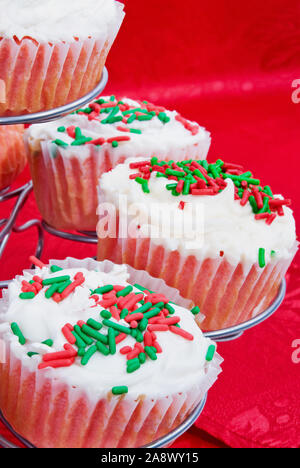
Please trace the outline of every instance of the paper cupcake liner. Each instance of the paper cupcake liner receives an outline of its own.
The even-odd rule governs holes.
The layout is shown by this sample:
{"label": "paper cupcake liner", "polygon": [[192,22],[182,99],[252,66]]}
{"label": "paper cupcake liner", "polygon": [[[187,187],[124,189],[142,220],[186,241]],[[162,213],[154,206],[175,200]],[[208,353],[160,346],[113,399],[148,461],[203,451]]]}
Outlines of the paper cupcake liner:
{"label": "paper cupcake liner", "polygon": [[21,173],[25,166],[27,161],[23,138],[24,129],[23,125],[15,125],[13,126],[0,126],[0,190],[10,185],[17,177]]}
{"label": "paper cupcake liner", "polygon": [[[134,399],[129,394],[116,397],[109,392],[105,397],[99,400],[94,400],[80,388],[71,387],[55,377],[55,370],[49,368],[46,372],[36,371],[34,362],[29,358],[21,359],[16,356],[16,340],[13,336],[10,341],[6,340],[6,362],[0,366],[0,407],[5,417],[16,432],[36,446],[43,448],[112,448],[141,447],[167,434],[181,424],[189,415],[203,398],[218,377],[222,360],[217,353],[212,362],[207,364],[205,377],[196,385],[183,392],[156,398],[144,395]],[[99,263],[91,259],[79,261],[69,258],[64,261],[54,261],[55,264],[66,268],[71,267],[99,268],[103,271],[110,271],[113,266],[110,262]],[[141,278],[141,273],[131,269],[130,275],[133,281]],[[5,297],[0,303],[0,311],[4,309],[6,302]],[[158,281],[147,279],[152,284],[158,285]],[[174,291],[172,297],[177,298],[178,292]],[[162,289],[163,282],[159,281]],[[170,293],[170,288],[165,287]]]}
{"label": "paper cupcake liner", "polygon": [[108,31],[107,35],[100,34],[98,38],[88,38],[84,40],[75,39],[68,43],[62,41],[54,43],[38,42],[33,38],[25,37],[20,40],[16,38],[0,38],[0,80],[1,84],[0,115],[5,116],[19,115],[25,113],[32,113],[46,110],[65,105],[85,95],[99,83],[106,58],[113,43],[124,17],[123,11],[120,5],[117,21]]}
{"label": "paper cupcake liner", "polygon": [[183,255],[178,250],[172,251],[155,243],[150,238],[136,239],[105,238],[99,240],[98,249],[98,260],[108,259],[118,264],[126,263],[139,270],[144,270],[154,277],[162,278],[169,286],[177,288],[181,296],[189,300],[189,307],[198,306],[205,319],[195,318],[202,329],[208,331],[218,330],[245,322],[262,312],[268,307],[277,295],[280,284],[298,249],[298,243],[292,250],[288,259],[274,260],[263,269],[256,264],[251,265],[247,268],[242,263],[230,264],[224,257],[217,259],[210,258],[198,259],[193,255]]}
{"label": "paper cupcake liner", "polygon": [[[98,204],[97,188],[102,174],[109,171],[128,158],[142,156],[134,151],[124,153],[109,147],[99,147],[92,145],[85,145],[84,148],[76,147],[61,149],[50,141],[43,141],[40,146],[42,150],[38,151],[31,149],[30,141],[26,144],[36,200],[42,216],[47,223],[58,229],[81,230],[91,231],[96,229],[97,219],[96,211]],[[206,142],[205,153],[202,144],[189,146],[183,151],[182,149],[161,155],[165,159],[181,160],[193,157],[206,157],[209,146]]]}

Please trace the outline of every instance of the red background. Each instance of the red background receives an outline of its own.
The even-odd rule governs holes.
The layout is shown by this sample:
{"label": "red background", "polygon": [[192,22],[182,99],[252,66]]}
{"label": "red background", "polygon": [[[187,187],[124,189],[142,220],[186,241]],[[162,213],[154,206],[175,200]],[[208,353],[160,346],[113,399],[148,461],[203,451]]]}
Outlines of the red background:
{"label": "red background", "polygon": [[[298,0],[253,0],[247,3],[236,0],[184,0],[153,0],[149,1],[125,0],[127,16],[109,57],[107,65],[110,75],[107,93],[146,99],[176,109],[188,118],[196,120],[212,132],[213,141],[209,159],[213,160],[218,157],[243,164],[279,192],[292,199],[296,220],[300,222],[298,161],[300,145],[299,132],[300,105],[292,102],[292,82],[300,77],[300,4]],[[300,410],[299,405],[300,383],[300,364],[292,362],[293,341],[300,338],[300,277],[300,261],[298,255],[288,275],[288,292],[285,302],[272,318],[235,342],[219,344],[219,351],[225,360],[221,377],[209,394],[207,406],[195,426],[176,442],[176,447],[300,447]],[[36,233],[30,232],[13,236],[2,259],[0,279],[10,278],[28,265],[27,257],[35,249]],[[68,255],[83,257],[95,254],[96,248],[59,240],[47,234],[43,259],[62,258]],[[20,223],[38,215],[32,196],[19,218]],[[8,203],[0,208],[2,217],[6,215],[12,204]],[[18,179],[17,186],[28,177],[27,171]]]}

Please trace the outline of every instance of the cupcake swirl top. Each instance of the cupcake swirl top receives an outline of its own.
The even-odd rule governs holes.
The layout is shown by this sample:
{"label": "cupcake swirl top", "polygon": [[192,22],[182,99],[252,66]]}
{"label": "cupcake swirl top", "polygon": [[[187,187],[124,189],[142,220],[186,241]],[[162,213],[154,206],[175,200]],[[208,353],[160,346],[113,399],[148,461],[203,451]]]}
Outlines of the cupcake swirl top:
{"label": "cupcake swirl top", "polygon": [[37,40],[43,40],[55,42],[61,40],[71,40],[74,38],[85,39],[91,36],[95,38],[104,37],[108,38],[124,14],[122,13],[123,5],[113,0],[32,0],[0,0],[0,5],[2,13],[0,17],[0,36],[7,37],[16,37],[21,40],[24,37],[31,37]]}
{"label": "cupcake swirl top", "polygon": [[[193,160],[178,162],[162,161],[155,158],[144,160],[129,160],[123,165],[119,165],[109,173],[103,175],[100,180],[100,201],[112,202],[118,206],[119,194],[126,195],[126,209],[132,222],[130,235],[141,237],[151,237],[154,242],[163,244],[172,250],[179,249],[201,258],[225,256],[230,263],[234,264],[240,261],[249,266],[258,262],[262,268],[268,263],[283,258],[290,258],[296,239],[294,218],[290,208],[291,200],[273,194],[272,190],[240,165],[229,163],[219,160],[211,164],[204,160],[197,161]],[[170,235],[164,236],[167,231]]]}
{"label": "cupcake swirl top", "polygon": [[210,134],[195,122],[188,121],[175,111],[170,111],[161,106],[155,105],[145,101],[138,101],[126,98],[118,99],[114,96],[100,98],[94,101],[87,107],[79,110],[72,114],[57,121],[33,126],[28,131],[28,137],[31,148],[38,149],[40,142],[51,141],[55,146],[54,150],[59,147],[66,154],[74,152],[74,147],[78,149],[83,158],[88,149],[84,146],[107,147],[113,150],[116,154],[134,150],[140,157],[144,154],[167,153],[173,150],[184,150],[188,145],[192,146],[204,144],[208,147],[210,142]]}
{"label": "cupcake swirl top", "polygon": [[0,335],[11,342],[15,352],[30,369],[45,372],[82,389],[97,397],[102,395],[128,393],[135,396],[144,394],[156,396],[172,394],[198,384],[205,375],[215,353],[215,345],[203,336],[192,315],[200,311],[195,308],[192,313],[170,302],[164,295],[151,292],[137,284],[133,286],[128,283],[128,274],[125,266],[115,266],[110,274],[79,268],[62,268],[56,265],[48,267],[36,261],[40,267],[34,272],[26,272],[11,283],[2,304],[0,318]]}

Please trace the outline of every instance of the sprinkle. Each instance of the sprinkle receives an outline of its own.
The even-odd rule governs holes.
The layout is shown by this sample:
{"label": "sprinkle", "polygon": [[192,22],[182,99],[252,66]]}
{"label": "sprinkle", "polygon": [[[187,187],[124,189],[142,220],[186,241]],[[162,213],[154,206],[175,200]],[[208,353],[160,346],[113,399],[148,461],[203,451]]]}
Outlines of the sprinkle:
{"label": "sprinkle", "polygon": [[61,126],[57,128],[57,131],[62,133],[66,131],[66,128],[63,126]]}
{"label": "sprinkle", "polygon": [[108,342],[110,353],[112,355],[116,353],[116,349],[115,334],[113,329],[111,328],[109,328],[108,331]]}
{"label": "sprinkle", "polygon": [[53,344],[53,340],[49,339],[44,341],[41,343],[49,347],[52,347],[54,343]]}
{"label": "sprinkle", "polygon": [[156,350],[155,352],[153,348],[154,347],[146,346],[145,345],[145,349],[144,347],[146,353],[152,361],[153,360],[157,360]]}
{"label": "sprinkle", "polygon": [[60,285],[55,283],[53,284],[47,289],[45,293],[45,297],[48,299],[52,297],[55,292],[57,292],[57,290],[59,286]]}
{"label": "sprinkle", "polygon": [[129,293],[133,291],[133,287],[129,285],[129,286],[126,287],[120,291],[117,292],[116,296],[119,297],[124,297],[128,295]]}
{"label": "sprinkle", "polygon": [[33,292],[24,292],[19,295],[19,298],[25,300],[29,299],[33,299],[35,297],[35,293]]}
{"label": "sprinkle", "polygon": [[120,395],[128,393],[128,387],[126,386],[116,386],[112,388],[112,393],[115,395]]}
{"label": "sprinkle", "polygon": [[206,361],[210,362],[213,359],[216,349],[215,345],[210,345],[207,351],[206,357]]}
{"label": "sprinkle", "polygon": [[66,275],[67,276],[54,277],[43,280],[43,283],[42,281],[43,286],[50,285],[55,284],[53,283],[58,283],[65,282],[69,280],[70,280],[70,276]]}
{"label": "sprinkle", "polygon": [[98,294],[102,294],[102,295],[106,293],[110,292],[114,289],[113,285],[105,285],[107,286],[100,287],[93,291],[95,292],[92,293],[96,294],[94,293]]}
{"label": "sprinkle", "polygon": [[98,349],[96,345],[94,345],[89,348],[88,349],[85,353],[81,360],[81,364],[84,366],[87,365],[87,364],[91,358],[97,351]]}
{"label": "sprinkle", "polygon": [[106,356],[108,356],[110,353],[109,349],[102,343],[99,341],[97,341],[96,344],[97,350],[102,354]]}
{"label": "sprinkle", "polygon": [[30,358],[35,355],[39,355],[39,353],[33,352],[29,352],[28,351],[27,356],[29,356]]}
{"label": "sprinkle", "polygon": [[86,334],[90,336],[95,339],[95,340],[100,341],[105,344],[109,343],[108,342],[108,340],[107,336],[101,334],[97,331],[87,325],[83,325],[82,327],[82,331]]}
{"label": "sprinkle", "polygon": [[14,335],[18,337],[19,338],[19,342],[21,345],[25,345],[26,341],[26,340],[19,327],[17,323],[13,322],[11,325],[11,329]]}
{"label": "sprinkle", "polygon": [[183,337],[184,338],[190,341],[194,340],[194,339],[193,335],[192,335],[186,331],[179,328],[175,326],[171,325],[169,328],[172,333],[173,331],[173,333]]}
{"label": "sprinkle", "polygon": [[105,310],[103,310],[100,312],[100,316],[105,319],[109,319],[113,316],[112,315],[109,311]]}
{"label": "sprinkle", "polygon": [[62,359],[46,362],[39,364],[38,369],[43,369],[47,367],[58,368],[63,367],[67,367],[71,366],[74,362],[74,358],[70,359]]}
{"label": "sprinkle", "polygon": [[98,322],[92,318],[89,318],[86,323],[89,326],[93,328],[98,331],[102,328],[102,324]]}
{"label": "sprinkle", "polygon": [[79,337],[88,345],[91,345],[93,342],[93,340],[87,335],[83,332],[82,331],[80,326],[79,325],[75,325],[74,328],[74,330]]}
{"label": "sprinkle", "polygon": [[265,255],[265,250],[264,248],[260,248],[259,251],[259,264],[260,268],[264,268],[266,266]]}
{"label": "sprinkle", "polygon": [[62,332],[64,336],[70,344],[74,344],[76,343],[76,339],[72,333],[71,332],[67,325],[66,325],[62,328]]}
{"label": "sprinkle", "polygon": [[59,272],[57,271],[61,271],[64,269],[55,265],[52,265],[50,268],[51,272],[54,273]]}
{"label": "sprinkle", "polygon": [[116,337],[115,342],[116,340],[116,344],[118,344],[123,341],[123,340],[127,338],[127,334],[123,333],[121,333]]}
{"label": "sprinkle", "polygon": [[52,142],[58,146],[65,147],[69,146],[68,143],[65,142],[59,139],[57,139]]}
{"label": "sprinkle", "polygon": [[199,312],[200,314],[200,308],[197,306],[196,306],[192,308],[191,311],[192,314],[197,315]]}
{"label": "sprinkle", "polygon": [[104,319],[103,322],[104,325],[108,327],[111,327],[116,330],[122,332],[120,333],[124,333],[128,335],[131,334],[130,328],[128,328],[124,326],[106,319]]}

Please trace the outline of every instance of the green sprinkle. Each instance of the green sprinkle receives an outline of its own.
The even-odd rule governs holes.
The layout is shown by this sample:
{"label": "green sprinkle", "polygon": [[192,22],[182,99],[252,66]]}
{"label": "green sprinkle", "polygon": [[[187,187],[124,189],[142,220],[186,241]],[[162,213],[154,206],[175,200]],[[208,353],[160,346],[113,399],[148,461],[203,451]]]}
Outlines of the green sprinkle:
{"label": "green sprinkle", "polygon": [[215,353],[216,348],[215,345],[210,345],[207,351],[206,357],[206,361],[211,362],[213,358]]}
{"label": "green sprinkle", "polygon": [[50,268],[51,272],[54,273],[59,272],[57,271],[61,271],[64,269],[55,265],[52,265]]}
{"label": "green sprinkle", "polygon": [[89,326],[93,328],[98,331],[102,328],[102,324],[99,322],[98,322],[92,318],[89,318],[86,323]]}
{"label": "green sprinkle", "polygon": [[27,355],[28,356],[31,358],[32,356],[37,355],[40,353],[32,352],[28,352]]}
{"label": "green sprinkle", "polygon": [[48,278],[42,281],[43,286],[50,285],[55,284],[53,283],[58,283],[65,282],[69,280],[70,280],[70,276],[68,275],[64,276]]}
{"label": "green sprinkle", "polygon": [[81,360],[81,364],[84,366],[87,365],[87,364],[91,358],[97,351],[97,347],[98,346],[94,345],[87,350]]}
{"label": "green sprinkle", "polygon": [[25,299],[23,300],[32,299],[35,297],[35,293],[33,292],[27,292],[25,293],[21,293],[19,296],[20,299]]}
{"label": "green sprinkle", "polygon": [[26,341],[26,340],[19,327],[17,323],[13,322],[11,325],[11,329],[14,334],[15,335],[19,338],[19,342],[21,345],[25,345]]}
{"label": "green sprinkle", "polygon": [[85,350],[86,344],[77,333],[74,330],[71,332],[76,339],[76,346],[79,348],[84,348]]}
{"label": "green sprinkle", "polygon": [[148,121],[153,119],[153,115],[145,114],[147,115],[140,115],[136,118],[140,121]]}
{"label": "green sprinkle", "polygon": [[259,213],[263,213],[267,212],[271,213],[271,211],[269,207],[269,198],[265,196],[263,200],[263,208],[257,212]]}
{"label": "green sprinkle", "polygon": [[153,347],[145,346],[145,348],[144,348],[146,353],[152,361],[153,360],[157,360],[157,357],[156,352],[155,352]]}
{"label": "green sprinkle", "polygon": [[66,131],[66,128],[63,126],[61,126],[57,128],[57,131],[62,133]]}
{"label": "green sprinkle", "polygon": [[127,119],[127,124],[129,124],[133,122],[135,119],[136,121],[136,116],[137,115],[133,114]]}
{"label": "green sprinkle", "polygon": [[110,101],[113,102],[116,100],[115,94],[114,96],[113,94],[110,98]]}
{"label": "green sprinkle", "polygon": [[62,293],[72,282],[73,281],[69,280],[65,282],[60,284],[57,290],[58,293]]}
{"label": "green sprinkle", "polygon": [[128,308],[127,310],[126,308],[122,310],[120,314],[120,319],[125,319],[125,318],[129,313]]}
{"label": "green sprinkle", "polygon": [[74,328],[74,330],[81,339],[88,345],[89,345],[93,344],[93,340],[87,335],[83,333],[80,326],[79,325],[75,325]]}
{"label": "green sprinkle", "polygon": [[276,255],[276,253],[273,249],[271,252],[271,257],[275,257]]}
{"label": "green sprinkle", "polygon": [[45,293],[45,297],[48,299],[52,297],[55,292],[57,292],[58,289],[60,285],[59,283],[55,283],[53,284],[47,289]]}
{"label": "green sprinkle", "polygon": [[113,141],[112,143],[112,147],[115,148],[116,148],[120,145],[119,144],[117,141]]}
{"label": "green sprinkle", "polygon": [[269,186],[265,186],[263,190],[263,192],[269,195],[274,199],[274,196],[270,187]]}
{"label": "green sprinkle", "polygon": [[49,339],[46,340],[41,343],[47,346],[52,347],[53,345],[53,340]]}
{"label": "green sprinkle", "polygon": [[68,143],[65,142],[59,139],[57,139],[52,142],[58,146],[65,147],[69,146]]}
{"label": "green sprinkle", "polygon": [[81,138],[74,140],[71,144],[71,146],[79,146],[84,145],[84,144],[89,142],[92,141],[92,138],[85,137],[81,137]]}
{"label": "green sprinkle", "polygon": [[94,290],[93,294],[103,294],[111,292],[113,289],[114,288],[113,285],[105,285],[107,286],[100,287]]}
{"label": "green sprinkle", "polygon": [[150,311],[145,313],[144,316],[145,318],[149,319],[158,315],[160,312],[161,311],[160,308],[155,307],[152,311],[151,309]]}
{"label": "green sprinkle", "polygon": [[127,373],[132,373],[140,368],[140,362],[138,358],[130,360],[127,361]]}
{"label": "green sprinkle", "polygon": [[142,131],[140,129],[136,129],[132,128],[130,129],[130,133],[141,134],[142,134]]}
{"label": "green sprinkle", "polygon": [[165,173],[166,175],[170,175],[178,177],[185,177],[185,172],[183,171],[177,171],[173,169],[169,168],[167,168]]}
{"label": "green sprinkle", "polygon": [[251,206],[253,211],[255,214],[258,213],[258,209],[256,201],[254,196],[252,194],[249,198],[249,202]]}
{"label": "green sprinkle", "polygon": [[144,317],[140,322],[139,324],[139,328],[141,331],[145,331],[148,325],[148,319]]}
{"label": "green sprinkle", "polygon": [[102,354],[106,356],[108,356],[110,353],[109,349],[102,343],[99,341],[97,341],[96,344],[97,350]]}
{"label": "green sprinkle", "polygon": [[124,333],[130,335],[131,333],[131,329],[129,328],[114,322],[106,319],[104,319],[103,322],[104,325],[108,327],[110,327],[122,333]]}
{"label": "green sprinkle", "polygon": [[146,361],[146,354],[144,353],[140,353],[138,357],[139,360],[141,364],[144,364]]}
{"label": "green sprinkle", "polygon": [[169,304],[171,303],[167,303],[166,305],[165,303],[165,308],[168,310],[169,314],[173,315],[175,313],[175,309]]}
{"label": "green sprinkle", "polygon": [[135,338],[137,342],[142,343],[144,339],[143,333],[140,330],[136,329],[131,329],[135,331],[134,338]]}
{"label": "green sprinkle", "polygon": [[129,286],[126,287],[122,290],[117,292],[116,296],[119,297],[124,297],[126,296],[133,291],[133,287],[129,285]]}
{"label": "green sprinkle", "polygon": [[266,266],[265,255],[265,250],[264,248],[260,248],[259,251],[259,265],[262,269],[263,268]]}
{"label": "green sprinkle", "polygon": [[115,395],[120,395],[128,393],[128,387],[126,386],[116,386],[112,388],[112,393]]}
{"label": "green sprinkle", "polygon": [[116,353],[116,349],[115,334],[113,329],[111,328],[109,328],[108,331],[108,342],[110,354],[114,355]]}
{"label": "green sprinkle", "polygon": [[192,314],[197,315],[199,312],[200,314],[200,308],[197,306],[196,306],[192,308],[191,311]]}
{"label": "green sprinkle", "polygon": [[113,316],[112,315],[109,311],[105,310],[103,310],[100,312],[100,316],[105,319],[109,319]]}
{"label": "green sprinkle", "polygon": [[108,342],[108,340],[107,336],[101,334],[97,331],[85,324],[83,325],[82,326],[82,331],[89,336],[90,336],[95,339],[95,340],[100,341],[105,344],[109,343]]}
{"label": "green sprinkle", "polygon": [[83,357],[86,351],[84,347],[80,347],[78,350],[78,356]]}

